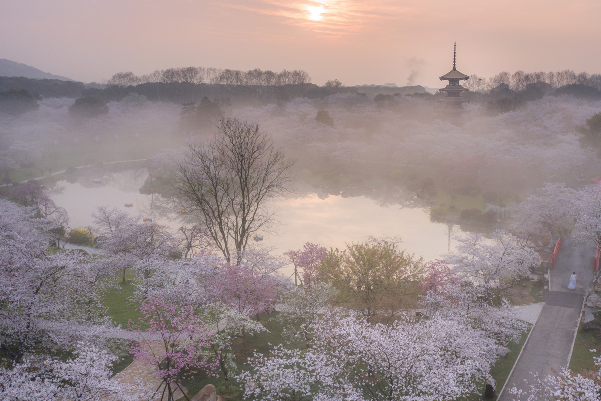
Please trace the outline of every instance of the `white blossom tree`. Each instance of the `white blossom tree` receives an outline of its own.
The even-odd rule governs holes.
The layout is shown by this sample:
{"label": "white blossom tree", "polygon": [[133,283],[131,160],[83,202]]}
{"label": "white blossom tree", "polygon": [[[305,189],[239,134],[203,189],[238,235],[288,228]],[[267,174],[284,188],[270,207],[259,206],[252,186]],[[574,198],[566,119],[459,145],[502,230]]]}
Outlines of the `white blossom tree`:
{"label": "white blossom tree", "polygon": [[494,353],[495,343],[481,331],[451,320],[445,320],[439,317],[417,320],[405,317],[389,325],[368,323],[363,317],[326,314],[312,326],[314,333],[314,342],[312,347],[303,352],[286,350],[279,346],[270,357],[256,354],[253,363],[254,373],[244,373],[239,376],[240,380],[256,383],[256,387],[249,386],[245,395],[267,400],[300,400],[310,395],[318,399],[384,400],[453,400],[478,390],[478,384],[489,378],[488,372],[496,357]]}
{"label": "white blossom tree", "polygon": [[514,207],[515,217],[512,223],[512,230],[519,236],[531,242],[536,246],[543,246],[547,245],[550,250],[558,238],[571,232],[574,226],[576,215],[576,209],[574,205],[577,198],[576,191],[560,183],[547,184]]}
{"label": "white blossom tree", "polygon": [[529,274],[531,268],[539,264],[539,258],[536,252],[529,248],[521,245],[517,238],[507,232],[495,231],[489,239],[480,234],[470,233],[458,239],[457,251],[446,256],[445,261],[455,269],[461,279],[465,280],[482,289],[484,295],[488,301],[500,304],[503,296],[516,280]]}
{"label": "white blossom tree", "polygon": [[597,185],[583,188],[578,192],[579,201],[575,227],[573,234],[575,239],[584,242],[590,241],[599,247],[601,244],[601,186]]}
{"label": "white blossom tree", "polygon": [[[598,369],[580,374],[576,374],[568,369],[564,368],[558,373],[541,378],[535,372],[530,380],[525,379],[528,385],[527,391],[515,387],[508,390],[514,397],[514,401],[599,401],[601,394],[601,373]],[[597,367],[601,366],[601,358],[595,358],[595,363]]]}
{"label": "white blossom tree", "polygon": [[57,399],[75,399],[85,401],[102,401],[108,399],[123,401],[138,401],[149,391],[143,387],[136,385],[130,385],[120,382],[114,378],[111,368],[117,357],[97,346],[84,343],[78,343],[74,352],[74,357],[65,361],[57,359],[45,359],[37,362],[27,362],[15,365],[10,369],[0,368],[0,398],[9,401],[31,401]]}
{"label": "white blossom tree", "polygon": [[103,330],[109,324],[104,313],[98,313],[102,308],[96,289],[89,287],[90,277],[97,276],[91,280],[98,282],[98,272],[94,272],[95,266],[77,251],[65,251],[54,254],[47,252],[51,237],[47,231],[55,226],[47,218],[37,217],[35,210],[20,207],[8,201],[0,200],[0,285],[0,337],[1,349],[11,359],[17,362],[21,361],[24,355],[32,352],[36,347],[41,346],[45,349],[69,348],[76,341],[88,337],[91,331]]}

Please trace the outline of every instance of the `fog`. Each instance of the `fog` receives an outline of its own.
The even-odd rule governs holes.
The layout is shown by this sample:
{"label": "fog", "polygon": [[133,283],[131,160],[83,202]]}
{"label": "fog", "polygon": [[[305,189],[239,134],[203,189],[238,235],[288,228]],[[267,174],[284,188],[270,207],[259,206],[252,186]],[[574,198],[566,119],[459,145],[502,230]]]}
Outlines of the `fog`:
{"label": "fog", "polygon": [[[3,114],[0,142],[3,178],[16,182],[45,175],[44,184],[55,193],[54,200],[71,215],[70,227],[92,226],[91,212],[99,205],[122,207],[124,203],[136,202],[131,212],[154,217],[175,230],[187,220],[178,215],[177,196],[172,189],[178,163],[189,144],[206,144],[215,139],[220,116],[256,123],[293,162],[294,183],[286,197],[270,205],[275,214],[275,222],[265,229],[265,244],[279,253],[316,241],[327,247],[343,247],[346,242],[357,242],[370,236],[401,236],[409,251],[433,261],[448,251],[449,224],[454,227],[453,236],[466,231],[489,232],[503,223],[501,214],[547,182],[563,182],[576,186],[590,181],[601,166],[595,150],[581,145],[582,125],[601,108],[601,101],[568,96],[542,95],[539,99],[517,102],[507,111],[493,94],[474,93],[460,108],[447,105],[440,97],[427,94],[397,95],[386,94],[396,88],[374,87],[367,95],[341,88],[340,92],[314,98],[290,96],[287,100],[259,100],[243,96],[205,98],[204,102],[219,111],[186,117],[191,104],[151,100],[133,92],[107,103],[108,113],[86,118],[69,112],[75,101],[69,98],[45,98],[38,101],[38,108],[18,115]],[[473,210],[495,210],[494,222],[465,217]],[[212,93],[219,93],[219,85],[212,85]],[[327,120],[316,117],[326,111]],[[435,245],[425,245],[429,236]],[[128,174],[136,179],[123,180]],[[385,225],[387,215],[391,228]]]}

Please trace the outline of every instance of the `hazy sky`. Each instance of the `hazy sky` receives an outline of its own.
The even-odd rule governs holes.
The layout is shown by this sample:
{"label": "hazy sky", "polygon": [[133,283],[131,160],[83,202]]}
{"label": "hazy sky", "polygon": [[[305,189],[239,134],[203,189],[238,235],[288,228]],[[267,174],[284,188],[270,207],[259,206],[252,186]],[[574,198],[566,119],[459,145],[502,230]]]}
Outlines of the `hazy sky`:
{"label": "hazy sky", "polygon": [[416,83],[434,87],[442,86],[437,77],[451,70],[453,41],[458,43],[458,69],[464,73],[490,77],[500,71],[570,70],[601,73],[601,53],[598,48],[601,34],[601,0],[306,0],[0,0],[0,57],[31,65],[44,71],[88,82],[106,80],[119,71],[131,71],[139,75],[171,67],[199,66],[238,69],[305,69],[317,84],[336,78],[349,85],[392,82],[404,86],[412,74]]}

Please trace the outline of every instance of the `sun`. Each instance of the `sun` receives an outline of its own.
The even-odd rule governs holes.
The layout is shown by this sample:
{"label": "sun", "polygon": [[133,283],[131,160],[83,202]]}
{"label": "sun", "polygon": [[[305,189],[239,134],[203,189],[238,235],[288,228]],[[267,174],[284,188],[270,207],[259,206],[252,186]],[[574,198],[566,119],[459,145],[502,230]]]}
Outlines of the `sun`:
{"label": "sun", "polygon": [[325,10],[323,5],[319,5],[321,6],[307,6],[307,9],[309,14],[308,19],[315,21],[319,21],[323,18],[322,14],[323,14]]}

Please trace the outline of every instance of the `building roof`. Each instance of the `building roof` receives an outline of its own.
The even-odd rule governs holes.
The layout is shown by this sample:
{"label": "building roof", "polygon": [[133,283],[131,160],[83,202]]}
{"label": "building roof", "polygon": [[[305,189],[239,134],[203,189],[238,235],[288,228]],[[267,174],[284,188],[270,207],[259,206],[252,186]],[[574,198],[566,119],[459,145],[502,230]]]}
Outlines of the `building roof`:
{"label": "building roof", "polygon": [[446,80],[453,79],[466,80],[470,77],[460,72],[455,69],[452,70],[446,74],[440,77],[440,80]]}

